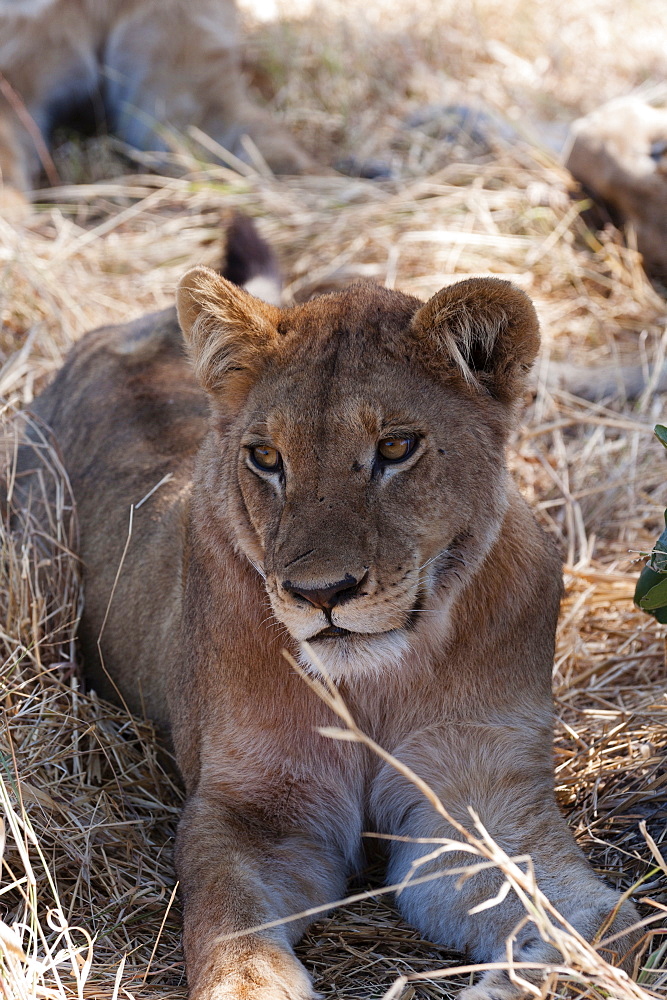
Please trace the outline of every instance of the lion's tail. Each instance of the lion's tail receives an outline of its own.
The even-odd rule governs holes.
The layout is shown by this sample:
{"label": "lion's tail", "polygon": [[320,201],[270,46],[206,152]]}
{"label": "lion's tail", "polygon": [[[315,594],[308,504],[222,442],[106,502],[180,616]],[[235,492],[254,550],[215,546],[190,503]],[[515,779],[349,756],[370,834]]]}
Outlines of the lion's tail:
{"label": "lion's tail", "polygon": [[227,227],[225,251],[220,272],[223,277],[235,284],[243,287],[258,298],[275,305],[281,305],[282,283],[279,266],[275,253],[269,245],[259,234],[252,219],[241,213],[235,213]]}

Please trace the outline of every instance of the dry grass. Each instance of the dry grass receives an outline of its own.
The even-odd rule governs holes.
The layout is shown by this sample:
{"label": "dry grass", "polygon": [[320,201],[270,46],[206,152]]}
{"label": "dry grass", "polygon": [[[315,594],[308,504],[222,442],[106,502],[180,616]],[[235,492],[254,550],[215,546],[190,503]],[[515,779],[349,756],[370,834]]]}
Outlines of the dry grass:
{"label": "dry grass", "polygon": [[[298,299],[364,275],[425,297],[459,275],[492,273],[510,277],[534,297],[544,326],[539,386],[513,443],[511,463],[524,491],[565,553],[567,593],[560,625],[555,681],[559,718],[556,744],[558,795],[582,844],[605,877],[624,888],[641,881],[635,894],[649,916],[667,904],[666,872],[655,857],[667,843],[667,711],[664,630],[632,607],[637,552],[651,547],[667,498],[663,448],[652,440],[651,424],[664,416],[665,400],[650,394],[638,404],[591,405],[544,388],[550,357],[595,361],[663,356],[667,313],[663,298],[646,282],[636,254],[611,230],[601,238],[587,229],[566,175],[543,144],[558,134],[551,127],[605,99],[664,78],[667,47],[661,3],[513,2],[388,4],[355,0],[335,0],[323,13],[252,26],[249,47],[251,79],[315,152],[334,160],[355,152],[389,161],[397,179],[379,184],[334,176],[284,181],[240,175],[184,155],[175,157],[175,178],[132,171],[109,141],[62,151],[57,161],[64,187],[39,193],[35,213],[23,228],[0,220],[0,391],[10,409],[23,407],[60,363],[68,345],[92,325],[120,321],[169,303],[178,277],[192,263],[218,260],[223,212],[232,207],[250,212],[281,257],[290,295]],[[181,793],[168,756],[156,750],[150,726],[83,692],[73,639],[80,600],[74,520],[65,475],[47,438],[43,439],[43,495],[57,495],[47,538],[35,529],[44,496],[14,508],[14,529],[2,531],[0,787],[5,836],[0,887],[0,985],[8,997],[185,996],[170,851]],[[432,971],[458,962],[402,924],[387,896],[343,906],[317,923],[299,947],[324,995],[343,1000],[380,997],[399,975]],[[462,136],[449,144],[428,128],[405,129],[406,116],[425,104],[445,104],[472,95],[520,130],[523,140],[510,144],[499,137],[481,150]],[[664,936],[648,936],[641,983],[660,997],[667,994]],[[450,996],[457,982],[432,978],[407,985],[404,998]],[[589,995],[638,996],[591,974],[571,989]]]}

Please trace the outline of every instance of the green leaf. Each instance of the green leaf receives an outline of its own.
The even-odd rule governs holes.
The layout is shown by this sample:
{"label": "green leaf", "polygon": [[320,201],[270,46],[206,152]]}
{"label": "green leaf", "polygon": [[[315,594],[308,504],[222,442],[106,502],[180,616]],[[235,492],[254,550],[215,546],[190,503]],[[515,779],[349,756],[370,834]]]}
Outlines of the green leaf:
{"label": "green leaf", "polygon": [[[652,615],[661,623],[667,624],[667,508],[664,513],[665,529],[657,541],[651,553],[647,564],[642,571],[637,582],[634,597],[635,603],[643,610]],[[657,424],[654,428],[654,433],[663,446],[667,449],[667,426]]]}
{"label": "green leaf", "polygon": [[652,611],[662,607],[667,607],[667,578],[663,578],[658,584],[650,588],[639,601],[639,605],[643,610]]}
{"label": "green leaf", "polygon": [[634,597],[634,602],[641,607],[641,602],[652,588],[658,585],[663,580],[667,578],[664,575],[654,570],[648,564],[642,571],[637,582]]}
{"label": "green leaf", "polygon": [[[647,565],[653,570],[658,573],[667,573],[667,527],[656,542],[652,551]],[[665,515],[667,524],[667,510]]]}

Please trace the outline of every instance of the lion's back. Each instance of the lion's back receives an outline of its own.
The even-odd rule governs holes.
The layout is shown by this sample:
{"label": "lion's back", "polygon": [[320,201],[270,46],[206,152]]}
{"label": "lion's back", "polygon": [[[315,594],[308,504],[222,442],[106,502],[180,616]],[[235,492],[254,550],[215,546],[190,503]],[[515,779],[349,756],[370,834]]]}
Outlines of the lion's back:
{"label": "lion's back", "polygon": [[[165,686],[151,672],[150,664],[165,662],[155,651],[163,640],[166,657],[174,646],[174,633],[179,617],[184,516],[195,458],[207,429],[208,401],[191,374],[173,308],[123,326],[103,328],[89,333],[74,347],[59,374],[32,407],[37,417],[51,429],[70,479],[80,527],[79,553],[82,561],[86,598],[80,636],[86,672],[99,692],[113,697],[115,686],[107,680],[107,667],[133,709],[166,724]],[[106,616],[101,645],[104,667],[98,654],[98,640]],[[103,654],[113,649],[112,661]]]}
{"label": "lion's back", "polygon": [[74,347],[53,382],[35,402],[31,410],[52,429],[64,454],[66,467],[82,503],[92,495],[97,506],[101,501],[100,484],[109,490],[114,503],[122,496],[123,502],[138,503],[142,489],[168,471],[176,474],[196,454],[205,433],[208,410],[206,398],[190,371],[174,309],[168,309],[123,325],[99,328],[84,336]]}

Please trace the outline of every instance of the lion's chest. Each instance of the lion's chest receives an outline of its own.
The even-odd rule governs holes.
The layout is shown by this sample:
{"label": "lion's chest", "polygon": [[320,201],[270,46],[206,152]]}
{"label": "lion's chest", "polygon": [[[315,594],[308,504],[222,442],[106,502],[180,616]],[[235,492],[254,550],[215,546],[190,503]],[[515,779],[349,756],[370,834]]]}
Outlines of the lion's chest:
{"label": "lion's chest", "polygon": [[296,830],[310,833],[318,839],[335,845],[351,860],[357,856],[363,823],[368,775],[366,771],[366,757],[361,748],[337,743],[311,732],[308,740],[301,739],[293,730],[249,732],[246,726],[228,730],[208,741],[202,765],[200,785],[212,790],[236,813],[251,818],[261,827],[267,826],[284,835]]}

